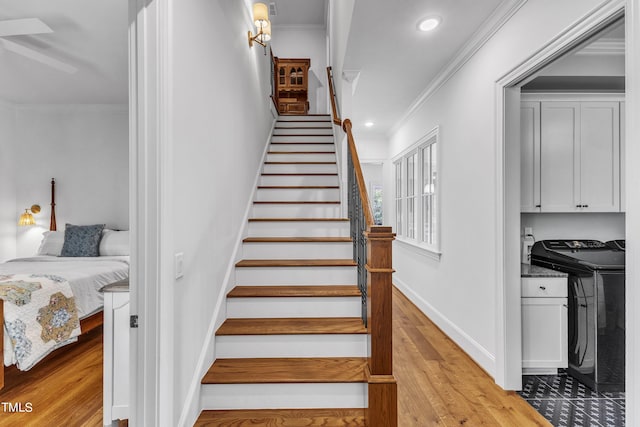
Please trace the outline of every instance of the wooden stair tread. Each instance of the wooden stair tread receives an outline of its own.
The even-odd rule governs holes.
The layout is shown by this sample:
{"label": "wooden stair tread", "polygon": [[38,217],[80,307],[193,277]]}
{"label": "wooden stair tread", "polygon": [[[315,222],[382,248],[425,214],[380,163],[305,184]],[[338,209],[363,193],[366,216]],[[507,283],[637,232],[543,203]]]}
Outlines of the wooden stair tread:
{"label": "wooden stair tread", "polygon": [[297,218],[249,218],[248,221],[251,222],[326,222],[349,222],[349,218],[301,218],[295,217]]}
{"label": "wooden stair tread", "polygon": [[339,174],[335,173],[262,173],[262,176],[336,176]]}
{"label": "wooden stair tread", "polygon": [[361,295],[357,285],[315,285],[311,286],[299,285],[283,285],[279,286],[237,286],[227,294],[227,298],[247,298],[264,297],[266,298],[275,297],[360,297]]}
{"label": "wooden stair tread", "polygon": [[324,318],[234,318],[228,319],[220,326],[216,332],[216,336],[243,335],[274,335],[321,334],[366,334],[367,331],[360,317],[328,317]]}
{"label": "wooden stair tread", "polygon": [[271,144],[274,145],[301,145],[299,144],[306,145],[334,145],[334,142],[312,142],[304,141],[292,142],[288,142],[272,141]]}
{"label": "wooden stair tread", "polygon": [[[331,126],[275,126],[274,129],[331,129]],[[316,122],[323,123],[330,123],[327,121],[318,121]]]}
{"label": "wooden stair tread", "polygon": [[236,263],[236,267],[352,267],[357,265],[356,262],[351,259],[245,259]]}
{"label": "wooden stair tread", "polygon": [[261,189],[339,189],[339,186],[259,186],[256,188]]}
{"label": "wooden stair tread", "polygon": [[224,384],[289,383],[347,383],[362,382],[366,381],[364,369],[367,362],[366,358],[253,358],[249,359],[217,359],[202,380],[202,384]]}
{"label": "wooden stair tread", "polygon": [[329,137],[333,138],[333,134],[316,134],[310,133],[312,134],[306,134],[302,133],[300,134],[279,134],[277,135],[273,134],[272,137],[318,137],[316,136],[325,137]]}
{"label": "wooden stair tread", "polygon": [[244,243],[296,243],[301,242],[324,243],[351,243],[352,239],[349,237],[248,237],[243,240]]}
{"label": "wooden stair tread", "polygon": [[287,162],[281,161],[283,162],[273,161],[267,161],[263,163],[269,165],[321,165],[336,164],[336,162],[324,161],[303,161],[291,162]]}
{"label": "wooden stair tread", "polygon": [[267,154],[282,155],[296,155],[315,154],[313,155],[320,154],[336,154],[336,152],[334,151],[268,151]]}
{"label": "wooden stair tread", "polygon": [[340,201],[255,201],[252,203],[257,204],[340,204]]}
{"label": "wooden stair tread", "polygon": [[267,409],[241,410],[203,410],[195,424],[195,427],[218,427],[222,426],[245,427],[267,426],[274,427],[365,427],[364,409],[360,408],[353,409],[332,408],[328,409],[281,409],[271,410]]}

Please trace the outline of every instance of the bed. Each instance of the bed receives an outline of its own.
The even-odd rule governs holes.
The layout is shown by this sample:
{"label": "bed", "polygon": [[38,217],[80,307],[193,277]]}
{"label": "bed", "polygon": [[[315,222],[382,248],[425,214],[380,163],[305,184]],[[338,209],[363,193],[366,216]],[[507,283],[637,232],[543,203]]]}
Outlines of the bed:
{"label": "bed", "polygon": [[[0,330],[0,354],[5,366],[16,365],[19,370],[28,370],[54,350],[76,341],[78,336],[102,324],[103,295],[100,291],[103,286],[129,278],[129,231],[104,230],[102,226],[92,234],[99,233],[95,256],[80,255],[68,256],[69,230],[83,232],[87,228],[96,226],[79,226],[67,224],[65,231],[56,231],[54,193],[55,183],[52,179],[52,212],[50,230],[45,232],[37,256],[14,259],[0,264],[0,315],[3,320],[3,326]],[[4,387],[4,369],[0,366],[0,388]]]}

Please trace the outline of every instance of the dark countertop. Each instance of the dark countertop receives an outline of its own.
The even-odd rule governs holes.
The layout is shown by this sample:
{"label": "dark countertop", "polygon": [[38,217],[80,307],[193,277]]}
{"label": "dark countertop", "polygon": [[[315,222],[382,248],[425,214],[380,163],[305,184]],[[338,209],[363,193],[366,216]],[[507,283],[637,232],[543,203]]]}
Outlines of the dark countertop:
{"label": "dark countertop", "polygon": [[121,281],[106,285],[101,289],[101,292],[129,292],[129,281],[130,280],[126,279]]}
{"label": "dark countertop", "polygon": [[566,273],[553,270],[535,265],[521,264],[521,277],[559,277],[563,278],[569,275]]}

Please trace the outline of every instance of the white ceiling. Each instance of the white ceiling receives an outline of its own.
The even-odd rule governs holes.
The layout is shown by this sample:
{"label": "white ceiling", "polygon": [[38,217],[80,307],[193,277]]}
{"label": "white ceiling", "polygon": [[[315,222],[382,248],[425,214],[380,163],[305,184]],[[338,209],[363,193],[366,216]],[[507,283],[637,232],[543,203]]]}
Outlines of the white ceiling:
{"label": "white ceiling", "polygon": [[326,27],[326,18],[327,0],[262,0],[269,4],[274,3],[276,7],[277,15],[269,17],[273,26],[292,26],[296,27],[301,26],[322,27]]}
{"label": "white ceiling", "polygon": [[74,74],[68,74],[4,49],[0,44],[0,100],[18,104],[126,104],[128,93],[127,48],[128,0],[0,0],[0,20],[27,18],[39,18],[52,29],[54,33],[6,37],[11,41],[35,50],[76,67],[78,71]]}
{"label": "white ceiling", "polygon": [[[400,120],[410,106],[439,74],[489,18],[496,8],[507,1],[499,0],[404,0],[400,2],[384,0],[356,1],[344,66],[346,70],[360,70],[353,102],[353,116],[354,130],[361,135],[385,135]],[[432,15],[440,16],[442,20],[441,25],[431,32],[419,32],[416,24],[423,18]],[[362,125],[369,120],[375,125],[368,129]]]}

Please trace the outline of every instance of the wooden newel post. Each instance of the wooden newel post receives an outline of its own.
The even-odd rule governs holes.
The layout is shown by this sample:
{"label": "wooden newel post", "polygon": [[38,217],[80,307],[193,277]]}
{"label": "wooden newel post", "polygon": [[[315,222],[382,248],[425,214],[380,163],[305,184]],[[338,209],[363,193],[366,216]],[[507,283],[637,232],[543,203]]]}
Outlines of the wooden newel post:
{"label": "wooden newel post", "polygon": [[372,427],[397,427],[397,385],[393,375],[392,340],[392,275],[394,271],[392,267],[392,244],[395,235],[391,227],[381,226],[372,226],[364,233],[367,240],[367,304],[368,330],[370,341],[370,350],[367,376],[368,380],[368,394],[369,398],[367,416],[367,426]]}

